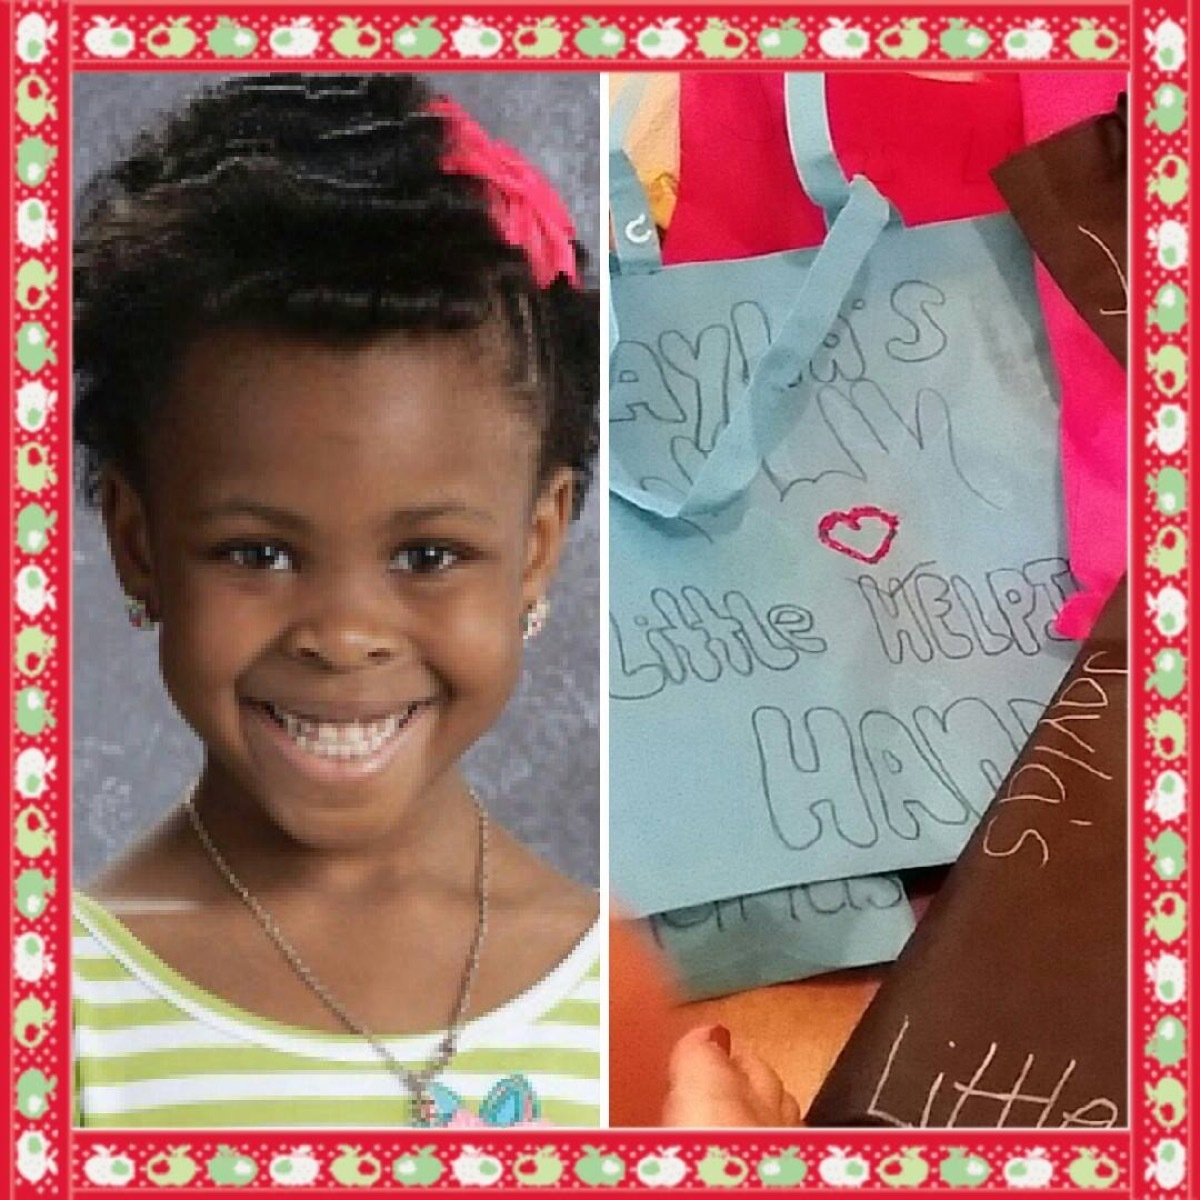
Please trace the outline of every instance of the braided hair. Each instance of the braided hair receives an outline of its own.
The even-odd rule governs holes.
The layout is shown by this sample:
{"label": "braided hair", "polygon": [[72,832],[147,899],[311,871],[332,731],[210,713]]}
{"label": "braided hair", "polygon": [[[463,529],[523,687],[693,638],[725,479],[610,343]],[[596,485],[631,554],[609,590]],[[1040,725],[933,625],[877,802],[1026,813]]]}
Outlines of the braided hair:
{"label": "braided hair", "polygon": [[[597,444],[599,338],[597,293],[574,286],[563,274],[539,287],[523,250],[506,242],[490,217],[486,182],[442,169],[449,130],[422,81],[404,75],[291,75],[247,76],[223,82],[138,139],[127,156],[92,181],[84,197],[74,259],[75,432],[82,456],[81,482],[86,501],[97,504],[101,471],[111,465],[139,489],[145,484],[147,436],[189,343],[206,330],[232,326],[282,332],[332,345],[361,344],[393,331],[501,336],[514,401],[526,406],[540,436],[539,483],[563,466],[576,473],[576,512],[590,480]],[[577,277],[582,278],[586,255],[576,241]]]}

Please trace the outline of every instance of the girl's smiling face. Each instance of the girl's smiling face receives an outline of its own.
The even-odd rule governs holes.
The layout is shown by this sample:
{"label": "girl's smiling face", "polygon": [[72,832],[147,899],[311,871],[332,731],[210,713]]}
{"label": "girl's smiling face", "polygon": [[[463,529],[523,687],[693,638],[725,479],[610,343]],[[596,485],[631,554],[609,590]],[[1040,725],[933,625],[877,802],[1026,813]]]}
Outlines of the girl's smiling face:
{"label": "girl's smiling face", "polygon": [[499,715],[520,675],[522,614],[547,588],[570,519],[571,477],[565,469],[537,487],[538,431],[504,381],[497,353],[476,336],[395,334],[343,349],[271,332],[207,332],[189,348],[148,446],[144,497],[114,474],[105,483],[104,514],[122,583],[161,619],[161,666],[168,692],[207,747],[206,784],[234,798],[250,797],[299,842],[328,848],[365,846],[395,830],[417,802],[458,784],[450,768]]}

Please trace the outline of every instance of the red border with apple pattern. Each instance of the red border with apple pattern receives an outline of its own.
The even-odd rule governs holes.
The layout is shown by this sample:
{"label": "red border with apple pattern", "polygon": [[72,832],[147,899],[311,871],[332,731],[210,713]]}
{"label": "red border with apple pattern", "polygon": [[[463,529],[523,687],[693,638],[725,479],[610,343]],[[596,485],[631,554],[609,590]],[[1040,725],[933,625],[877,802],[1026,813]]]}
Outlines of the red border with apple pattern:
{"label": "red border with apple pattern", "polygon": [[[516,1192],[531,1189],[712,1191],[732,1188],[915,1193],[968,1189],[1179,1197],[1194,1195],[1190,1060],[1155,1059],[1147,1047],[1163,1019],[1190,1026],[1190,1002],[1183,990],[1192,945],[1185,921],[1192,876],[1161,878],[1147,844],[1169,829],[1188,839],[1186,804],[1162,802],[1164,773],[1191,782],[1186,742],[1191,690],[1167,697],[1153,690],[1154,660],[1169,648],[1191,663],[1188,631],[1165,633],[1148,618],[1164,586],[1191,593],[1182,539],[1191,532],[1188,514],[1163,514],[1139,480],[1167,465],[1190,473],[1186,430],[1190,393],[1151,366],[1190,353],[1189,329],[1148,326],[1145,313],[1160,286],[1173,282],[1190,295],[1191,267],[1163,265],[1152,238],[1165,222],[1189,224],[1190,123],[1183,113],[1195,44],[1184,0],[1169,0],[1132,12],[1122,5],[1062,6],[856,7],[553,5],[103,4],[79,0],[10,0],[0,5],[5,91],[12,107],[5,123],[8,394],[10,533],[33,498],[17,479],[16,461],[37,443],[58,475],[38,485],[36,501],[57,518],[45,545],[32,552],[9,542],[10,618],[3,633],[12,692],[7,767],[11,813],[3,834],[10,867],[8,941],[36,933],[48,950],[37,969],[12,970],[4,1001],[11,1047],[8,1184],[21,1200],[73,1192],[277,1190],[287,1187]],[[852,1132],[487,1131],[466,1138],[441,1131],[75,1131],[70,1124],[70,695],[69,184],[71,71],[336,69],[631,70],[817,67],[841,70],[910,65],[950,68],[965,62],[988,69],[1126,67],[1131,70],[1133,249],[1130,260],[1132,431],[1132,811],[1131,1130],[995,1131],[856,1130]],[[33,619],[58,642],[35,685],[13,660],[14,639]],[[16,275],[46,273],[47,300],[33,311]],[[28,104],[31,75],[43,80],[53,113]],[[38,771],[17,782],[13,763],[30,750]],[[1177,57],[1162,55],[1164,21]]]}

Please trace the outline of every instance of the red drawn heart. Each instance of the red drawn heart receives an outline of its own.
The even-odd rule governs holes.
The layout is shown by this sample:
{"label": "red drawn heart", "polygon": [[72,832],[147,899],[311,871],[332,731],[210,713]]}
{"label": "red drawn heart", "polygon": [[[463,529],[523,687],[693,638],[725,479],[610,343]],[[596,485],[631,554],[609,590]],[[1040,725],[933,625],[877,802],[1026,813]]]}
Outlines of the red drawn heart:
{"label": "red drawn heart", "polygon": [[[822,544],[835,551],[869,564],[877,563],[888,554],[899,527],[899,517],[874,505],[856,506],[848,511],[831,511],[821,518],[818,527],[818,539]],[[880,539],[874,550],[868,553],[840,539],[835,532],[841,525],[856,532],[876,530]]]}

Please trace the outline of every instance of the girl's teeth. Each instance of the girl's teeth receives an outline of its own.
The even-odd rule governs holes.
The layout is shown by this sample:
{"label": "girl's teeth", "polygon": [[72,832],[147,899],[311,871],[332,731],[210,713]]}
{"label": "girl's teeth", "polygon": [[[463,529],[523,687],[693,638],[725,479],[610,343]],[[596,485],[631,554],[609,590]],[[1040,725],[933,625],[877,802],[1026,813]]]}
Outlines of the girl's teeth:
{"label": "girl's teeth", "polygon": [[347,722],[341,723],[321,722],[293,715],[272,705],[270,711],[276,720],[302,749],[317,756],[343,760],[366,758],[377,752],[394,736],[415,710],[415,704],[400,715],[394,715],[369,722]]}

